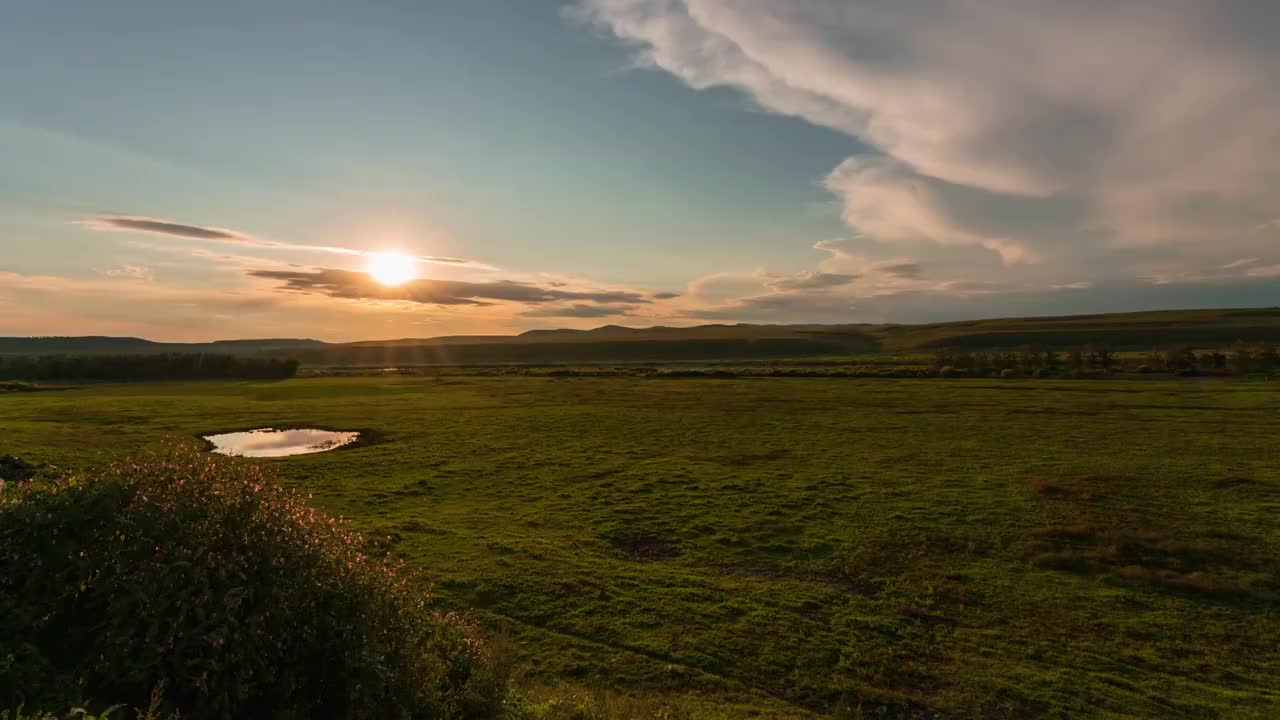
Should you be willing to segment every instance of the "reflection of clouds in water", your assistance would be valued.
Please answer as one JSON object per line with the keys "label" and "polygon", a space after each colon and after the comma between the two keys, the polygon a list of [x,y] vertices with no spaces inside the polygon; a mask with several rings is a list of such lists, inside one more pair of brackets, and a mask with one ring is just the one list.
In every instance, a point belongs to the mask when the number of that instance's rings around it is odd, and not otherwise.
{"label": "reflection of clouds in water", "polygon": [[359,436],[359,432],[333,431],[314,429],[297,429],[277,430],[268,428],[206,436],[203,438],[213,444],[213,451],[225,455],[251,457],[279,457],[325,451],[353,443]]}

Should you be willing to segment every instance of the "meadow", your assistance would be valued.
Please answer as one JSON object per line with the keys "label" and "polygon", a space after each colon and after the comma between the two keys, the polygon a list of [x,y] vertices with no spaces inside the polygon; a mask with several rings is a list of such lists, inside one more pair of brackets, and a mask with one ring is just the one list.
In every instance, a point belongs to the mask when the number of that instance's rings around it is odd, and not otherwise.
{"label": "meadow", "polygon": [[0,396],[0,450],[28,461],[78,469],[213,432],[272,426],[374,430],[375,443],[269,462],[286,484],[311,492],[314,505],[343,516],[433,579],[436,604],[471,611],[519,666],[519,684],[536,697],[583,693],[620,707],[666,707],[667,717],[1272,718],[1280,716],[1280,447],[1280,382],[1217,378],[1072,380],[782,378],[490,377],[457,374],[432,377],[313,377],[290,380],[112,384]]}

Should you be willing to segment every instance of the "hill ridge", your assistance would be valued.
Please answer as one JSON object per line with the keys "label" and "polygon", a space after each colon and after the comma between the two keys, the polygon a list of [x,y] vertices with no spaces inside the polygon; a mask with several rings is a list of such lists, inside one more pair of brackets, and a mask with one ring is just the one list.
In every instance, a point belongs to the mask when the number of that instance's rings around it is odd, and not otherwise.
{"label": "hill ridge", "polygon": [[342,342],[284,338],[233,339],[196,343],[161,342],[129,336],[68,336],[0,337],[0,354],[97,354],[174,352],[207,352],[285,355],[316,365],[487,364],[535,364],[539,363],[705,361],[927,352],[944,347],[1000,349],[1032,345],[1065,348],[1099,342],[1121,350],[1148,350],[1182,343],[1202,347],[1225,347],[1237,341],[1280,342],[1280,307],[1145,311],[1097,314],[996,318],[917,324],[886,323],[792,324],[713,323],[704,325],[631,327],[614,324],[585,329],[535,329],[512,335],[465,335]]}

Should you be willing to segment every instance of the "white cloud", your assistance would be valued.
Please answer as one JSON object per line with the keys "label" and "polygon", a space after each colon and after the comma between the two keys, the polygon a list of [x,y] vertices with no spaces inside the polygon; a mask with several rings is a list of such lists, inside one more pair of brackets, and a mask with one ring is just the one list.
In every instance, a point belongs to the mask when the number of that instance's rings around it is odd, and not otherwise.
{"label": "white cloud", "polygon": [[1243,268],[1257,263],[1261,260],[1258,258],[1242,258],[1222,265],[1220,269],[1227,270],[1231,270]]}
{"label": "white cloud", "polygon": [[108,277],[123,278],[134,280],[151,281],[154,277],[154,272],[149,268],[144,266],[132,264],[123,264],[116,266],[104,269],[100,272]]}
{"label": "white cloud", "polygon": [[824,185],[840,199],[847,224],[883,244],[961,248],[999,256],[1006,275],[1031,272],[1041,281],[1077,282],[1082,270],[1137,277],[1177,259],[1184,267],[1218,266],[1245,255],[1275,255],[1265,231],[1280,213],[1280,69],[1280,6],[1270,0],[1131,0],[1115,3],[1044,0],[897,0],[891,3],[865,0],[581,0],[581,14],[632,46],[641,63],[676,76],[693,88],[730,87],[743,91],[764,109],[851,134],[876,147],[880,154],[834,160]]}

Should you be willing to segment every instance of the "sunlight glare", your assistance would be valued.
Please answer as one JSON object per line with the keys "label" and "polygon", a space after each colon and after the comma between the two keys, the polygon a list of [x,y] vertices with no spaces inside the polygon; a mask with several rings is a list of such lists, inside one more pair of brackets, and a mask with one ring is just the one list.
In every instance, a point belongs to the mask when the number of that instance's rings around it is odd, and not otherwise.
{"label": "sunlight glare", "polygon": [[370,255],[368,260],[367,271],[372,278],[381,284],[389,286],[398,286],[416,277],[416,261],[412,258],[400,253],[390,252],[383,252]]}

